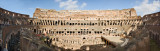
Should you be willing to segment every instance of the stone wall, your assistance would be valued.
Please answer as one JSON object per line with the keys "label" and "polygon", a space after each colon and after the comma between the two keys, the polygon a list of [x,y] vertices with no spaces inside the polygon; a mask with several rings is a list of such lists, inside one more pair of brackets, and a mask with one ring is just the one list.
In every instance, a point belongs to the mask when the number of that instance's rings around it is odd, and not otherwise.
{"label": "stone wall", "polygon": [[131,18],[131,16],[137,16],[135,9],[134,8],[119,10],[62,10],[58,11],[51,9],[47,10],[49,9],[45,9],[37,8],[35,11],[34,15],[32,16],[35,18],[42,18],[51,17],[49,18],[54,17],[52,18],[56,17],[60,17],[58,18],[63,17],[61,18],[65,17],[70,18],[70,17],[75,18],[85,18],[83,17],[90,18],[96,17],[103,18],[107,18],[108,16],[108,18],[125,17],[123,18],[127,17],[125,18]]}
{"label": "stone wall", "polygon": [[160,47],[160,42],[159,44],[160,39],[159,35],[160,37],[160,28],[159,30],[160,26],[159,27],[160,23],[160,20],[159,22],[160,16],[160,12],[158,12],[156,13],[148,14],[143,17],[143,20],[146,27],[146,30],[147,28],[150,33],[149,34],[151,39],[155,40],[159,47]]}
{"label": "stone wall", "polygon": [[[14,31],[19,28],[23,25],[28,25],[29,23],[28,24],[29,15],[17,13],[11,11],[5,10],[7,9],[0,8],[0,40],[1,40],[0,44],[2,44],[2,47],[5,48],[6,41],[8,44],[9,39],[10,41],[11,36],[9,36],[13,34],[9,34],[13,31]],[[16,27],[18,28],[14,29],[11,29],[14,28]],[[14,26],[12,28],[10,26]]]}
{"label": "stone wall", "polygon": [[29,20],[27,20],[29,17],[29,15],[21,14],[9,11],[2,8],[0,8],[0,24],[3,25],[22,25],[26,24],[24,25],[28,24],[27,21]]}
{"label": "stone wall", "polygon": [[136,12],[133,8],[129,9],[117,10],[62,10],[60,11],[44,9],[37,8],[35,11],[33,17],[35,18],[29,19],[30,23],[30,24],[35,26],[35,28],[33,28],[35,33],[39,35],[48,35],[52,40],[53,38],[53,45],[57,45],[59,47],[63,47],[67,49],[79,49],[81,46],[86,45],[104,44],[106,44],[101,40],[101,36],[111,36],[115,37],[117,36],[119,37],[125,34],[126,35],[128,35],[130,31],[134,30],[132,29],[136,30],[136,27],[142,25],[143,22],[142,21],[140,16],[137,16]]}

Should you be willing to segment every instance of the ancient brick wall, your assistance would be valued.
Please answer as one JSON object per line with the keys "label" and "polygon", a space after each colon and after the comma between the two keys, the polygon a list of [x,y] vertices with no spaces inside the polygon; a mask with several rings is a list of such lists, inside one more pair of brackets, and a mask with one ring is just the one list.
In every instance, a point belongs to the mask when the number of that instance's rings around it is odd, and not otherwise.
{"label": "ancient brick wall", "polygon": [[[136,27],[143,24],[141,23],[143,23],[140,16],[137,16],[136,12],[134,8],[129,9],[117,10],[62,10],[58,11],[50,9],[45,9],[37,8],[35,11],[32,19],[28,19],[30,20],[30,24],[35,26],[38,28],[33,28],[35,33],[40,35],[43,34],[47,35],[51,38],[56,40],[52,40],[56,43],[52,43],[53,45],[57,44],[57,46],[72,49],[77,49],[81,46],[86,45],[100,44],[104,44],[101,40],[100,36],[109,36],[118,37],[125,34],[127,35],[131,31],[134,29],[136,30]],[[74,39],[72,39],[68,37],[72,37]],[[75,45],[75,44],[79,44],[80,45]],[[91,36],[92,35],[94,36]]]}
{"label": "ancient brick wall", "polygon": [[35,18],[44,18],[48,17],[53,18],[57,17],[61,18],[62,16],[62,18],[66,17],[67,18],[77,18],[75,19],[81,18],[85,18],[83,17],[90,18],[97,18],[95,17],[102,18],[117,18],[115,17],[124,18],[126,17],[127,18],[132,18],[132,16],[137,16],[136,12],[134,8],[129,9],[117,10],[62,10],[58,11],[50,9],[51,10],[38,8],[35,10],[35,12],[33,16]]}
{"label": "ancient brick wall", "polygon": [[21,14],[9,11],[2,8],[0,8],[0,24],[7,25],[21,25],[28,24],[27,21],[29,20],[27,20],[29,17],[29,15]]}
{"label": "ancient brick wall", "polygon": [[[26,14],[15,13],[16,12],[8,11],[9,10],[3,9],[3,8],[0,8],[0,40],[4,41],[2,40],[4,36],[7,36],[7,34],[5,34],[5,33],[9,33],[9,32],[7,32],[7,30],[3,30],[4,27],[8,27],[8,26],[16,26],[16,25],[28,25],[29,23],[28,22],[29,15],[26,15]],[[8,30],[11,29],[11,31],[15,29],[7,28]],[[2,33],[2,32],[4,32]],[[4,34],[3,33],[4,33]]]}

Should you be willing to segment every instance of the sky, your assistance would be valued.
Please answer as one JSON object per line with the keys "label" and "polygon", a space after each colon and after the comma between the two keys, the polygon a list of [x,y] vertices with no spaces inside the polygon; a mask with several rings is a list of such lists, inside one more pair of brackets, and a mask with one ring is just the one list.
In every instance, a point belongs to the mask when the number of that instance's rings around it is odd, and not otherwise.
{"label": "sky", "polygon": [[160,12],[160,0],[0,0],[0,7],[13,12],[25,14],[31,15],[29,16],[32,17],[34,12],[36,8],[50,9],[61,10],[112,10],[117,9],[121,10],[122,9],[135,8],[135,11],[136,9],[138,15],[143,16],[143,15],[157,12]]}

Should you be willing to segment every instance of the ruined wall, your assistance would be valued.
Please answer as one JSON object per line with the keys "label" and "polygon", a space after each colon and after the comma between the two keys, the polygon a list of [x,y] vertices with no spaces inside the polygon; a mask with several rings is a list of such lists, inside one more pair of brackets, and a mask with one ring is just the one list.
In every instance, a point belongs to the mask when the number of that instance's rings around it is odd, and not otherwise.
{"label": "ruined wall", "polygon": [[149,40],[150,40],[149,37],[143,37],[142,39],[137,41],[138,42],[134,42],[136,43],[131,45],[130,43],[130,46],[125,50],[128,51],[150,51]]}
{"label": "ruined wall", "polygon": [[21,14],[9,11],[5,9],[1,8],[0,9],[0,35],[2,35],[2,28],[7,26],[14,25],[27,25],[28,24],[28,20],[27,20],[29,17],[29,15]]}
{"label": "ruined wall", "polygon": [[160,37],[159,39],[160,33],[160,32],[158,28],[160,27],[159,24],[160,26],[160,20],[159,22],[160,18],[160,12],[156,12],[158,13],[148,14],[143,17],[144,26],[145,24],[147,30],[148,29],[150,32],[150,38],[155,40],[158,41],[159,41]]}
{"label": "ruined wall", "polygon": [[[155,12],[157,13],[148,14],[142,17],[144,18],[142,19],[144,23],[145,28],[147,31],[148,33],[149,31],[148,35],[149,33],[149,37],[153,42],[154,40],[156,44],[159,48],[160,46],[160,42],[159,44],[160,40],[160,28],[159,30],[160,26],[159,27],[160,23],[160,20],[159,22],[160,18],[160,12]],[[159,50],[157,49],[150,49],[153,50]],[[150,42],[151,42],[151,41],[150,40]],[[151,48],[152,48],[152,47],[151,46]]]}
{"label": "ruined wall", "polygon": [[[17,31],[16,29],[11,29],[17,27],[17,29],[21,27],[21,25],[28,25],[29,23],[28,23],[29,15],[21,14],[19,13],[12,12],[2,8],[0,8],[0,40],[2,41],[0,43],[4,49],[5,48],[6,41],[8,43],[8,40],[10,40],[11,37],[10,35],[12,35],[12,34],[10,34],[12,31],[15,31],[15,30]],[[11,28],[10,26],[15,26]],[[5,27],[6,29],[4,30]],[[20,26],[20,27],[19,26]],[[10,28],[9,28],[10,27]],[[6,29],[7,29],[7,30]],[[7,37],[6,37],[7,36]]]}
{"label": "ruined wall", "polygon": [[143,17],[143,21],[145,25],[160,25],[160,20],[159,22],[160,17],[159,19],[160,15],[160,12],[156,12],[158,13],[148,14],[144,16]]}
{"label": "ruined wall", "polygon": [[3,27],[14,25],[25,25],[29,24],[28,21],[29,15],[21,14],[9,11],[2,8],[0,8],[0,40],[2,37],[1,38],[2,34],[3,29],[2,31]]}
{"label": "ruined wall", "polygon": [[43,50],[41,51],[45,50],[49,50],[50,48],[49,47],[45,45],[43,41],[39,40],[39,36],[38,38],[33,32],[31,28],[33,28],[33,26],[10,26],[3,28],[4,29],[3,34],[3,44],[2,44],[4,49],[6,46],[8,50],[11,51],[40,51]]}
{"label": "ruined wall", "polygon": [[[57,45],[57,46],[71,49],[77,49],[84,45],[92,45],[99,44],[103,44],[105,43],[101,41],[101,36],[109,36],[118,37],[125,34],[130,34],[127,32],[129,32],[134,29],[136,29],[137,26],[142,25],[142,21],[140,16],[137,16],[136,12],[134,8],[129,9],[117,10],[64,10],[58,11],[50,9],[45,9],[37,8],[35,11],[33,17],[35,18],[30,19],[30,24],[36,26],[36,28],[33,28],[35,33],[40,35],[44,34],[49,36],[52,39],[54,39],[52,44]],[[72,37],[73,39],[69,38]],[[79,45],[74,45],[77,44]],[[128,31],[129,29],[130,31]]]}
{"label": "ruined wall", "polygon": [[77,18],[81,19],[79,18],[86,18],[84,17],[89,18],[97,18],[95,17],[100,18],[118,18],[116,17],[123,18],[132,18],[132,16],[137,16],[136,12],[134,8],[129,9],[117,10],[62,10],[58,11],[50,9],[51,10],[38,8],[35,10],[35,12],[33,16],[35,18],[47,18],[45,17],[54,18],[56,17],[61,18],[74,18],[79,19]]}
{"label": "ruined wall", "polygon": [[[35,29],[35,33],[40,34],[44,33],[44,31],[48,34],[56,34],[56,35],[60,33],[61,35],[65,33],[68,34],[68,33],[72,32],[78,34],[84,32],[81,32],[83,30],[87,31],[85,32],[84,33],[89,34],[97,34],[95,33],[102,34],[107,34],[105,33],[109,34],[112,33],[121,34],[122,32],[122,28],[124,31],[129,29],[130,25],[141,25],[142,23],[141,17],[136,15],[136,11],[132,8],[132,9],[114,10],[78,10],[80,11],[72,10],[61,10],[63,11],[50,10],[37,8],[34,13],[33,17],[38,17],[35,19],[30,19],[30,24],[33,25],[41,27],[40,29]],[[111,12],[118,12],[116,11],[126,12],[130,12],[127,14],[131,14],[130,16],[123,18],[125,16],[111,17],[110,18],[110,15],[107,15],[108,14]],[[66,16],[62,17],[58,16],[54,17],[54,15],[52,18],[52,15],[60,14],[58,15],[63,14],[62,13],[68,15],[66,14],[71,14],[71,13],[74,15]],[[109,16],[109,17],[100,17],[95,16],[96,15],[100,15],[100,14]],[[94,16],[88,16],[87,15],[89,15],[88,12],[91,14],[95,14]],[[87,14],[85,15],[81,15],[78,13],[80,13]],[[111,15],[112,16],[113,15],[120,15],[118,14],[113,14],[115,13],[111,14]],[[77,15],[75,14],[80,15],[80,17],[78,16],[73,16],[75,15]],[[68,32],[64,30],[69,30],[69,32],[67,33]],[[104,11],[106,14],[102,14]],[[71,26],[72,26],[72,28],[68,28]],[[77,32],[80,31],[80,32],[79,33]],[[73,12],[74,12],[76,13],[72,13]],[[94,13],[97,12],[99,13]],[[121,14],[123,14],[122,12]],[[49,13],[51,14],[48,14]],[[47,16],[44,16],[45,15]],[[49,16],[51,17],[48,17]],[[51,19],[48,19],[49,18]]]}
{"label": "ruined wall", "polygon": [[0,24],[3,25],[21,25],[28,24],[27,21],[29,20],[25,20],[29,18],[29,15],[21,14],[9,11],[2,8],[0,8]]}

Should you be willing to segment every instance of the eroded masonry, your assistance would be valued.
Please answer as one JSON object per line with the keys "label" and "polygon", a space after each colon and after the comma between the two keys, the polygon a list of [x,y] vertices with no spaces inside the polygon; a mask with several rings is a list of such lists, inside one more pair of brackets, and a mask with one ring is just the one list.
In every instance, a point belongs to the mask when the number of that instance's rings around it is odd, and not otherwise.
{"label": "eroded masonry", "polygon": [[[33,31],[37,34],[43,34],[48,36],[53,40],[52,44],[58,46],[58,47],[62,47],[66,49],[71,49],[75,50],[76,49],[80,49],[81,46],[88,45],[104,44],[114,46],[114,47],[118,45],[123,46],[125,46],[127,43],[129,39],[126,38],[126,36],[130,34],[130,31],[133,31],[137,29],[137,25],[138,26],[142,25],[142,21],[140,16],[137,16],[136,12],[134,8],[119,10],[62,10],[58,11],[50,9],[45,9],[37,8],[35,11],[32,19],[29,19],[29,23],[34,26]],[[89,47],[85,48],[88,49],[89,49]],[[125,40],[122,40],[123,39]]]}
{"label": "eroded masonry", "polygon": [[[13,47],[14,45],[19,46],[16,44],[20,44],[16,42],[20,41],[18,40],[20,39],[16,40],[18,39],[13,39],[13,36],[15,38],[19,38],[19,36],[14,36],[18,33],[14,33],[17,31],[20,31],[16,29],[20,29],[20,28],[25,25],[29,25],[28,21],[29,17],[29,15],[18,13],[6,10],[7,9],[0,8],[0,45],[2,48],[0,50],[1,50],[8,47],[8,50],[11,51],[17,51],[18,49],[15,48],[17,48],[19,47],[14,48],[16,49],[17,50],[10,50],[13,49]],[[10,42],[11,39],[12,42]]]}

